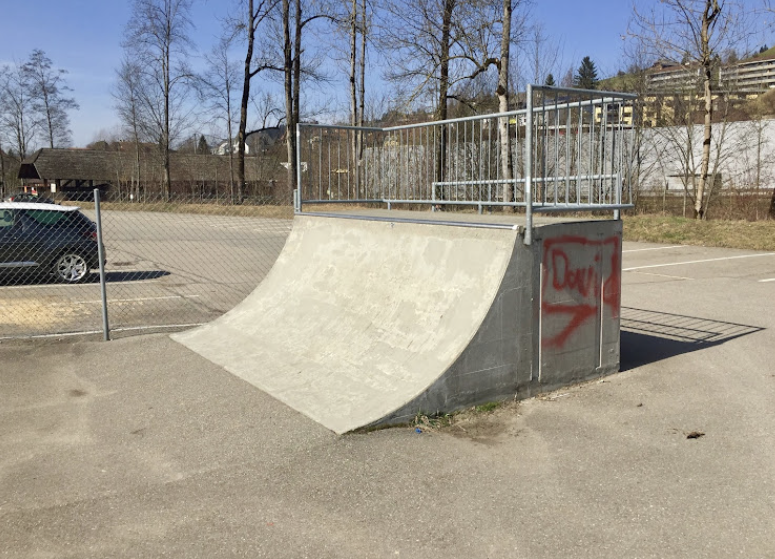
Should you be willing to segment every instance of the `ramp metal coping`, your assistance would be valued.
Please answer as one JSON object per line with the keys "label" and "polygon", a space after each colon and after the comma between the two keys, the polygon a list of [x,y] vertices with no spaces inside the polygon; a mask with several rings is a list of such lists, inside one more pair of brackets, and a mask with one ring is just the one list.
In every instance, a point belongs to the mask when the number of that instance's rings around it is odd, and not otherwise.
{"label": "ramp metal coping", "polygon": [[523,226],[516,224],[503,224],[466,222],[439,220],[385,217],[319,212],[297,212],[296,215],[328,218],[395,223],[402,223],[428,225],[440,225],[454,227],[485,229],[495,229],[519,231]]}

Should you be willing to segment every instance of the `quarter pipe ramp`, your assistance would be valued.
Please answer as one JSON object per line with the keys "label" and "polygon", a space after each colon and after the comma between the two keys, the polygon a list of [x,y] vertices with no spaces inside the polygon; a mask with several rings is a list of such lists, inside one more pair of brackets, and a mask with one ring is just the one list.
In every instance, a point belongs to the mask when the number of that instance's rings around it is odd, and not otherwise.
{"label": "quarter pipe ramp", "polygon": [[[299,215],[278,261],[263,282],[239,305],[216,321],[193,330],[173,335],[173,339],[339,434],[372,425],[409,421],[415,414],[448,411],[529,391],[540,382],[538,277],[539,253],[523,244],[517,227],[471,228],[415,223],[342,219]],[[567,360],[577,361],[572,350]],[[603,371],[597,363],[591,370]]]}

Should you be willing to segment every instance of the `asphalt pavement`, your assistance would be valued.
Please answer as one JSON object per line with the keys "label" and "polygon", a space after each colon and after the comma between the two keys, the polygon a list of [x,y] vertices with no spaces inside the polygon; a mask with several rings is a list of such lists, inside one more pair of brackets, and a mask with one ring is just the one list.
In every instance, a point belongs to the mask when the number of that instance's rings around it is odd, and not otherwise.
{"label": "asphalt pavement", "polygon": [[624,243],[622,373],[537,398],[461,418],[450,427],[402,427],[339,437],[159,333],[104,342],[94,337],[2,341],[0,351],[0,557],[37,558],[237,557],[298,558],[682,558],[775,557],[775,266],[775,254],[720,249]]}

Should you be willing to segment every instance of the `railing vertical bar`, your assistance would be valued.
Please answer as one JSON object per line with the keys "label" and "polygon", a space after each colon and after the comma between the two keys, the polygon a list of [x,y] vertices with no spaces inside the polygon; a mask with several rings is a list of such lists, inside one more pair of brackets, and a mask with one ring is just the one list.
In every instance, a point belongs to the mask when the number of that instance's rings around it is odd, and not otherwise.
{"label": "railing vertical bar", "polygon": [[533,111],[532,84],[528,84],[526,95],[527,122],[525,136],[527,155],[525,163],[525,183],[524,188],[525,192],[526,224],[524,242],[527,246],[532,244],[533,213],[532,188],[532,146],[533,124]]}
{"label": "railing vertical bar", "polygon": [[588,203],[594,203],[594,178],[593,178],[596,167],[594,161],[595,146],[594,139],[595,128],[594,115],[594,107],[590,100],[590,109],[591,115],[589,127],[589,137],[588,141],[589,145],[588,154],[589,163],[588,170],[589,168],[588,191]]}
{"label": "railing vertical bar", "polygon": [[570,193],[571,158],[571,152],[570,148],[572,140],[571,125],[571,110],[568,108],[564,109],[566,113],[565,136],[565,199],[569,201]]}
{"label": "railing vertical bar", "polygon": [[577,146],[576,159],[576,203],[582,203],[582,192],[583,186],[581,177],[582,175],[581,158],[581,154],[583,135],[583,108],[579,106],[576,110],[578,111],[576,142]]}
{"label": "railing vertical bar", "polygon": [[341,182],[342,184],[341,173],[342,166],[341,157],[341,140],[338,134],[334,138],[336,141],[336,155],[337,159],[335,172],[336,178],[336,185],[337,199],[341,199]]}
{"label": "railing vertical bar", "polygon": [[[560,149],[559,140],[559,124],[560,118],[559,101],[558,97],[559,93],[555,91],[554,99],[555,109],[552,127],[554,136],[554,153],[553,176],[555,202],[556,204],[559,197],[559,181],[558,174],[560,162],[559,149]],[[568,202],[566,197],[564,203]]]}
{"label": "railing vertical bar", "polygon": [[322,154],[323,146],[323,129],[320,129],[318,136],[318,146],[317,150],[318,156],[318,199],[323,199],[323,152]]}

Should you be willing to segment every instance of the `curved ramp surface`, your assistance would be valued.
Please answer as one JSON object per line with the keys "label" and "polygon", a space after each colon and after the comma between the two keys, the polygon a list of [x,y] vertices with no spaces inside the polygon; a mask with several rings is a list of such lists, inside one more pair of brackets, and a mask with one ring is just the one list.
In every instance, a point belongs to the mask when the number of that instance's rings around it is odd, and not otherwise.
{"label": "curved ramp surface", "polygon": [[460,392],[465,374],[495,372],[510,391],[517,382],[502,375],[515,375],[513,365],[480,363],[504,348],[479,350],[473,359],[465,353],[475,338],[486,334],[485,344],[509,338],[507,352],[514,350],[514,328],[503,324],[504,316],[493,309],[498,301],[516,307],[509,295],[517,289],[501,287],[515,257],[518,231],[509,229],[475,229],[413,223],[366,221],[304,216],[297,216],[285,247],[266,279],[238,306],[214,322],[194,330],[174,335],[175,340],[339,434],[381,422],[408,419],[417,411],[438,411],[422,407],[442,404],[471,405],[472,393],[450,396],[451,392]]}

